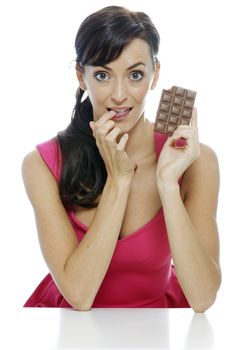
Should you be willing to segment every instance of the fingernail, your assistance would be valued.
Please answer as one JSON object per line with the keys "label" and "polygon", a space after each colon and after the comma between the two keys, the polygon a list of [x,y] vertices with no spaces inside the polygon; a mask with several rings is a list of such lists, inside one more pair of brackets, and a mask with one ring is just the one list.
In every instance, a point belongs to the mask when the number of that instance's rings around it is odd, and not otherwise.
{"label": "fingernail", "polygon": [[183,148],[187,145],[187,141],[184,139],[182,138],[178,140],[175,142],[175,147],[178,148]]}

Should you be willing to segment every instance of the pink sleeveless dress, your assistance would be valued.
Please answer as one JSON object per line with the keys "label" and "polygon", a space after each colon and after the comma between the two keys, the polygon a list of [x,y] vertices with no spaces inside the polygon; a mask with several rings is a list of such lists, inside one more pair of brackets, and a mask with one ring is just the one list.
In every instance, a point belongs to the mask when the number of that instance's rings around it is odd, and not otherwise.
{"label": "pink sleeveless dress", "polygon": [[[118,240],[112,259],[106,274],[93,303],[92,307],[99,308],[189,308],[190,306],[178,282],[174,268],[171,261],[171,255],[162,207],[152,219],[143,226],[128,236]],[[61,294],[49,273],[42,281],[24,305],[24,307],[72,307]],[[47,165],[54,177],[59,181],[61,168],[61,153],[55,138],[36,146],[42,158]],[[66,211],[79,241],[81,241],[88,229],[86,225],[80,222],[73,211]],[[155,151],[158,157],[166,139],[166,135],[155,133]]]}

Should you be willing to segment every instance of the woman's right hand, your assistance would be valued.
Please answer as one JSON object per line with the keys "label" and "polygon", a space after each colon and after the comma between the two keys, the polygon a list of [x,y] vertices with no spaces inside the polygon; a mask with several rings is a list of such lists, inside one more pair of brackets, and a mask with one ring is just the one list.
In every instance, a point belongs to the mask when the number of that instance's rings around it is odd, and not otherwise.
{"label": "woman's right hand", "polygon": [[120,128],[115,126],[115,123],[112,119],[116,112],[110,111],[105,113],[102,117],[95,122],[90,122],[89,124],[93,132],[93,136],[94,136],[96,140],[96,144],[98,148],[102,158],[105,164],[108,176],[115,179],[128,178],[133,177],[136,167],[136,166],[129,158],[125,150],[126,145],[128,140],[128,133],[123,134],[118,144],[116,141],[121,132]]}

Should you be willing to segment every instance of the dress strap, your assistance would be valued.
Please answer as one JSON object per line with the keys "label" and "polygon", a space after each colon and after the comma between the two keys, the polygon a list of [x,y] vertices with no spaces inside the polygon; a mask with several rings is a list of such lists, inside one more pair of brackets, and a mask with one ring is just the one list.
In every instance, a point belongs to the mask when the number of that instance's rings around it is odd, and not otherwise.
{"label": "dress strap", "polygon": [[36,145],[36,147],[40,154],[42,158],[57,181],[58,182],[59,182],[61,173],[62,157],[60,148],[56,138],[53,138],[43,143]]}
{"label": "dress strap", "polygon": [[158,159],[164,144],[166,141],[168,137],[168,135],[166,134],[164,134],[157,132],[154,133],[155,141],[155,150],[157,158]]}

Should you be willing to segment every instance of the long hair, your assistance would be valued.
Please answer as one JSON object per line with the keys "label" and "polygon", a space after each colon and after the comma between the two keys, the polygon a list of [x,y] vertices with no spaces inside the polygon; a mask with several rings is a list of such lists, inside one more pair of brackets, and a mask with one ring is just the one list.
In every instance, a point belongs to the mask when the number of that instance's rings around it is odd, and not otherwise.
{"label": "long hair", "polygon": [[[93,111],[91,103],[88,96],[83,100],[84,91],[79,88],[76,93],[76,103],[72,113],[71,121],[67,128],[57,134],[57,140],[61,150],[62,158],[62,163],[61,176],[59,184],[59,192],[63,205],[67,208],[74,208],[78,206],[86,208],[92,208],[98,205],[97,201],[98,197],[102,192],[107,178],[107,174],[104,162],[100,154],[88,122],[93,121]],[[76,62],[78,69],[83,70],[85,65],[100,66],[105,65],[118,58],[123,50],[133,39],[138,38],[145,40],[148,44],[151,50],[152,61],[155,66],[158,52],[160,39],[157,30],[149,17],[144,12],[132,12],[123,7],[115,6],[108,6],[88,16],[82,23],[77,33],[75,41],[76,58]]]}

